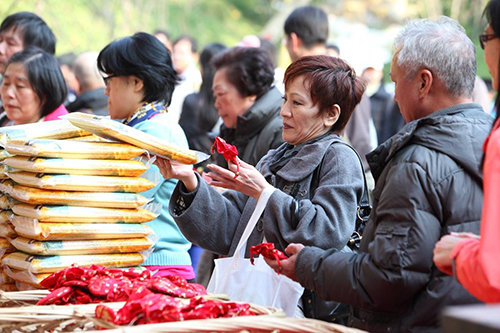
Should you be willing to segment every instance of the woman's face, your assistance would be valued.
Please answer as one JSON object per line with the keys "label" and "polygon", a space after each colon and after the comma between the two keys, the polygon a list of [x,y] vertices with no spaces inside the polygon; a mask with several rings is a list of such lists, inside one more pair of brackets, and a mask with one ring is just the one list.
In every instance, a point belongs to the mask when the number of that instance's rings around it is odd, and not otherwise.
{"label": "woman's face", "polygon": [[105,80],[106,84],[105,93],[108,97],[108,108],[109,114],[112,119],[125,119],[137,111],[138,108],[142,105],[141,101],[143,97],[142,88],[142,81],[132,76],[120,76],[106,75],[105,73],[104,77],[109,77],[109,79]]}
{"label": "woman's face", "polygon": [[21,63],[12,63],[6,69],[0,90],[3,104],[8,118],[13,121],[17,125],[37,122],[41,117],[41,110],[42,104],[39,97],[33,89],[28,79],[26,71],[24,67]]}
{"label": "woman's face", "polygon": [[292,81],[286,86],[284,100],[280,114],[283,118],[283,139],[287,142],[295,146],[303,143],[320,136],[329,131],[339,117],[331,112],[324,112],[319,115],[319,105],[314,105],[308,89],[304,86],[304,76],[299,76]]}
{"label": "woman's face", "polygon": [[216,71],[213,82],[213,90],[215,101],[215,106],[219,113],[219,115],[227,128],[236,128],[238,116],[243,115],[254,103],[257,97],[255,96],[242,97],[236,87],[227,80],[225,67]]}
{"label": "woman's face", "polygon": [[[490,74],[492,77],[492,83],[494,91],[498,91],[498,83],[500,52],[500,38],[489,39],[485,44],[484,51],[484,58],[489,70]],[[489,24],[485,29],[484,34],[495,34],[493,30]]]}

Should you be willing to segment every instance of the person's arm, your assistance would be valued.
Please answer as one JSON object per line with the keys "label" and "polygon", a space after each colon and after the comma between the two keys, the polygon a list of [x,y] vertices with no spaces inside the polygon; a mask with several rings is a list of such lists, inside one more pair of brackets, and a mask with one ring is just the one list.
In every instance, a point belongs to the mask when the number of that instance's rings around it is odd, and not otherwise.
{"label": "person's arm", "polygon": [[483,209],[481,229],[481,240],[469,239],[461,241],[455,248],[450,257],[455,259],[455,270],[458,281],[474,296],[480,300],[489,303],[500,302],[500,266],[498,256],[500,252],[500,223],[499,219],[500,209],[499,201],[500,195],[500,154],[500,131],[497,131],[490,137],[484,165],[484,194]]}
{"label": "person's arm", "polygon": [[355,228],[356,214],[358,204],[364,187],[362,169],[358,158],[352,149],[343,144],[332,144],[325,156],[323,164],[319,174],[318,188],[314,189],[301,187],[298,192],[311,191],[309,199],[300,199],[300,193],[297,199],[282,191],[275,191],[270,198],[262,217],[264,232],[267,240],[278,244],[284,249],[289,243],[298,243],[315,246],[326,249],[331,248],[342,249],[347,243]]}
{"label": "person's arm", "polygon": [[440,222],[433,213],[433,208],[428,200],[436,199],[433,193],[433,185],[422,168],[415,164],[401,163],[391,167],[387,175],[387,181],[380,195],[378,206],[370,219],[364,232],[362,243],[368,242],[367,251],[358,254],[350,253],[342,253],[336,250],[324,250],[313,247],[305,247],[298,255],[295,267],[298,280],[304,287],[315,291],[319,298],[375,309],[379,311],[397,312],[402,310],[402,306],[407,305],[427,284],[433,271],[432,256],[433,245],[439,238],[441,227]]}

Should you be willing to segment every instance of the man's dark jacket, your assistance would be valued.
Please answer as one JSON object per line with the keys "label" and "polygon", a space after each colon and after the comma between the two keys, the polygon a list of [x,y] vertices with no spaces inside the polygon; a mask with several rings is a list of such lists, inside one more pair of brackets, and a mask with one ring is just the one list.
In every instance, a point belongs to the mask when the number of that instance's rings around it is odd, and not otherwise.
{"label": "man's dark jacket", "polygon": [[477,302],[454,278],[439,271],[433,263],[433,247],[440,237],[451,232],[470,232],[479,234],[483,196],[480,166],[482,155],[482,145],[491,128],[493,119],[482,111],[479,104],[462,104],[441,110],[421,119],[409,123],[398,133],[367,156],[376,181],[373,209],[362,239],[360,252],[356,254],[307,247],[299,253],[296,264],[296,270],[299,282],[322,298],[352,304],[349,325],[373,332],[406,332],[439,330],[439,314],[444,306]]}

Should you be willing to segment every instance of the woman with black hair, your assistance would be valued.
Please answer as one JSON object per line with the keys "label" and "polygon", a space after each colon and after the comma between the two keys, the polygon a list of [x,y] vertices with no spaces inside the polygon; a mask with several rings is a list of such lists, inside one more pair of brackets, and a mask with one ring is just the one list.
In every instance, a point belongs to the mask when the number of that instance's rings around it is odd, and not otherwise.
{"label": "woman with black hair", "polygon": [[53,56],[37,48],[30,48],[21,52],[14,54],[7,63],[0,91],[3,104],[5,110],[0,116],[0,124],[4,126],[17,125],[45,121],[56,120],[60,116],[68,113],[63,104],[67,94],[66,84],[57,62]]}
{"label": "woman with black hair", "polygon": [[[284,142],[281,135],[283,126],[282,118],[279,114],[282,103],[282,95],[274,85],[274,66],[267,52],[261,49],[245,47],[234,47],[216,56],[213,61],[216,71],[213,82],[213,92],[215,100],[215,105],[223,122],[220,129],[220,137],[237,148],[240,158],[254,167],[265,154],[271,149],[275,149]],[[217,164],[221,166],[228,166],[222,156],[217,156]]]}
{"label": "woman with black hair", "polygon": [[[121,38],[107,45],[100,53],[97,60],[98,69],[105,74],[104,81],[106,85],[105,93],[108,97],[108,106],[109,114],[112,119],[123,120],[125,124],[183,147],[187,148],[187,141],[181,127],[173,122],[167,113],[166,107],[170,104],[172,93],[177,82],[176,72],[173,68],[170,53],[162,43],[152,35],[140,32],[128,37]],[[160,238],[156,244],[154,251],[143,265],[151,270],[158,270],[156,276],[161,276],[173,274],[181,275],[187,279],[194,279],[194,273],[188,251],[191,245],[184,237],[168,212],[168,204],[176,183],[175,179],[162,179],[156,166],[151,166],[147,176],[160,177],[161,181],[152,189],[142,194],[148,197],[154,198],[153,202],[163,204],[161,214],[154,220],[148,223]]]}
{"label": "woman with black hair", "polygon": [[[500,196],[500,189],[498,185],[500,181],[500,112],[497,112],[495,123],[489,136],[485,141],[483,147],[484,152],[483,169],[483,183],[484,195],[480,237],[470,233],[452,233],[443,237],[436,245],[434,251],[434,262],[439,269],[451,275],[455,274],[458,281],[476,298],[486,303],[500,303],[500,265],[498,265],[498,255],[500,251],[500,222],[498,218],[500,211],[498,200]],[[488,24],[483,34],[479,36],[481,46],[484,50],[484,57],[492,78],[493,89],[498,92],[500,85],[500,78],[499,74],[500,62],[500,0],[491,0],[485,9],[484,14],[488,20]],[[500,99],[497,95],[495,106],[499,111]]]}
{"label": "woman with black hair", "polygon": [[215,72],[215,68],[211,62],[214,56],[227,48],[223,45],[218,43],[213,43],[206,46],[201,53],[199,61],[201,66],[202,80],[200,91],[189,95],[185,98],[179,122],[179,124],[183,129],[187,137],[190,148],[210,154],[210,150],[213,143],[213,138],[209,137],[208,133],[211,132],[219,119],[218,112],[214,105],[214,98],[212,90],[212,84]]}

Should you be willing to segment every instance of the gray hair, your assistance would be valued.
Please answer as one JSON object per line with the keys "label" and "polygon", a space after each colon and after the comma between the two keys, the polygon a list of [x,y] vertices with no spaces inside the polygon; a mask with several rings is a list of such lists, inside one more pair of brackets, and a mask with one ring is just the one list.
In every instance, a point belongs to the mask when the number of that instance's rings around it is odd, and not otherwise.
{"label": "gray hair", "polygon": [[78,80],[84,91],[90,90],[92,86],[100,86],[104,87],[104,83],[100,74],[98,70],[97,65],[98,52],[84,52],[75,59],[72,64],[72,69],[77,80]]}
{"label": "gray hair", "polygon": [[410,21],[396,38],[394,45],[397,55],[397,65],[406,73],[405,79],[412,80],[420,69],[425,68],[431,71],[439,80],[443,82],[450,94],[456,97],[464,96],[470,98],[473,92],[477,67],[474,44],[467,36],[462,26],[456,20],[443,16],[433,19],[422,19]]}

